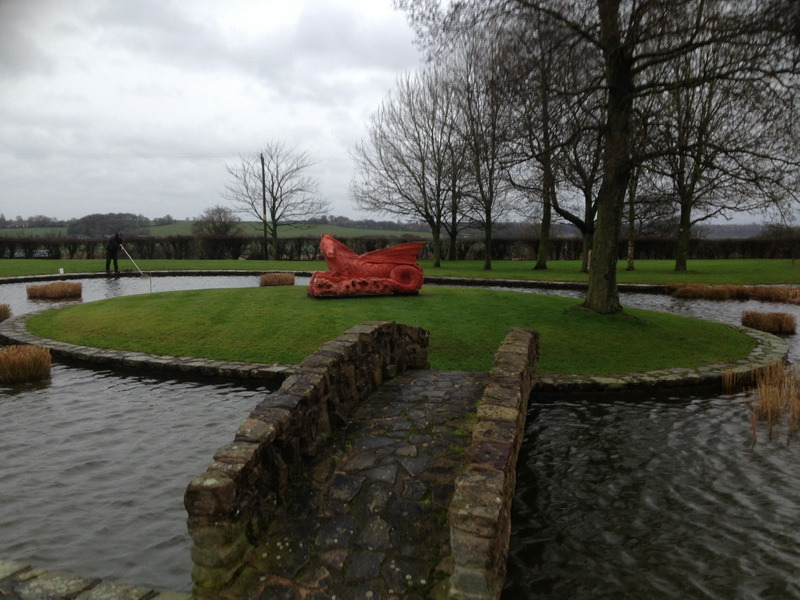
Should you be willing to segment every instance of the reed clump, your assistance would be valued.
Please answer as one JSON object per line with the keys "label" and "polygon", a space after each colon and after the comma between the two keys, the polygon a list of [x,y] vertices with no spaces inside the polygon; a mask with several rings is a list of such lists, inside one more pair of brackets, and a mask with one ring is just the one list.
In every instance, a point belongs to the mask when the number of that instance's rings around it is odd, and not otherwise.
{"label": "reed clump", "polygon": [[753,424],[753,435],[755,443],[757,437],[755,420],[767,422],[770,440],[772,438],[773,430],[777,428],[787,441],[796,432],[800,429],[800,371],[781,362],[760,370],[756,377],[756,384],[757,398],[752,407],[751,420]]}
{"label": "reed clump", "polygon": [[51,355],[49,349],[31,345],[13,345],[0,348],[0,383],[18,383],[34,381],[49,378],[51,365]]}
{"label": "reed clump", "polygon": [[274,272],[270,273],[265,273],[260,276],[260,286],[293,286],[295,283],[295,278],[294,273],[288,272]]}
{"label": "reed clump", "polygon": [[27,286],[26,290],[28,299],[59,299],[80,298],[82,294],[82,284],[79,282],[54,282],[49,284],[35,285]]}
{"label": "reed clump", "polygon": [[675,286],[672,293],[673,297],[692,299],[723,300],[756,300],[770,302],[793,304],[800,304],[800,288],[796,287],[766,286],[749,286],[728,284],[722,285],[688,284]]}
{"label": "reed clump", "polygon": [[775,334],[796,334],[796,320],[794,316],[786,313],[765,313],[753,311],[746,311],[742,313],[741,323],[745,326],[762,331]]}
{"label": "reed clump", "polygon": [[1,322],[11,317],[11,310],[9,305],[5,304],[0,304],[0,322]]}

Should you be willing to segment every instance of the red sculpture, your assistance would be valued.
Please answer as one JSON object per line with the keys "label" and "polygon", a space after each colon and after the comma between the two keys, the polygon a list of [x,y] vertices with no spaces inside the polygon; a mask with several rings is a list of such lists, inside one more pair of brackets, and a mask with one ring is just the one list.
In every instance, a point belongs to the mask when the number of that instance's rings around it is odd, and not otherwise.
{"label": "red sculpture", "polygon": [[425,242],[409,242],[359,255],[327,233],[321,237],[320,250],[329,268],[329,272],[314,271],[307,291],[310,297],[337,297],[362,295],[414,294],[418,292],[423,283],[423,270],[416,262],[419,251]]}

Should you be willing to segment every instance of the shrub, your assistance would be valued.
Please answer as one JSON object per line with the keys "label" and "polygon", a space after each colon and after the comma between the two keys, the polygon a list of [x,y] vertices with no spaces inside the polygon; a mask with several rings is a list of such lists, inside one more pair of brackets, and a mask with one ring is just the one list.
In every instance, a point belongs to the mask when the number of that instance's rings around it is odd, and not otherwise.
{"label": "shrub", "polygon": [[776,425],[787,441],[800,427],[800,373],[792,367],[781,362],[761,370],[756,377],[757,395],[756,402],[752,409],[753,431],[754,441],[756,441],[756,430],[755,423],[756,419],[767,422],[771,440],[773,429]]}
{"label": "shrub", "polygon": [[0,322],[1,322],[11,317],[11,310],[9,305],[5,304],[0,304]]}
{"label": "shrub", "polygon": [[27,286],[26,290],[28,299],[54,299],[77,298],[81,297],[82,293],[82,284],[79,282],[55,282],[50,284],[36,285]]}
{"label": "shrub", "polygon": [[260,276],[260,286],[289,286],[294,285],[295,281],[294,273],[289,272],[276,272],[272,273],[265,273]]}
{"label": "shrub", "polygon": [[717,285],[716,286],[699,284],[684,284],[674,288],[672,295],[679,298],[719,300],[755,300],[781,303],[800,304],[800,288],[794,287],[770,286]]}
{"label": "shrub", "polygon": [[13,345],[0,348],[0,383],[16,383],[34,381],[49,377],[51,365],[51,355],[48,349],[30,345]]}
{"label": "shrub", "polygon": [[796,331],[796,320],[794,316],[786,313],[764,313],[752,311],[747,311],[742,314],[741,321],[742,325],[770,333],[777,334],[794,334]]}

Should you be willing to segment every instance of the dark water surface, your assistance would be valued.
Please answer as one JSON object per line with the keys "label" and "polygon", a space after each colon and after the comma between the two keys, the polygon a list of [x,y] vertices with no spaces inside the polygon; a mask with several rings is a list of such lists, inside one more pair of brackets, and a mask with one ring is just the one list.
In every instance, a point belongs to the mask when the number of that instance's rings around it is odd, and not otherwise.
{"label": "dark water surface", "polygon": [[[564,398],[542,395],[532,397],[525,439],[517,466],[518,482],[512,513],[511,553],[504,600],[528,598],[557,599],[800,599],[800,440],[787,441],[778,434],[771,441],[765,427],[759,425],[754,445],[747,392],[733,395],[700,395],[690,391],[668,395],[612,394]],[[641,294],[623,294],[622,304],[739,324],[743,310],[792,313],[800,322],[800,307],[756,302],[720,302],[685,300]],[[800,357],[798,336],[789,336],[790,358],[795,363]]]}
{"label": "dark water surface", "polygon": [[[668,395],[607,395],[559,399],[543,395],[533,398],[518,470],[506,600],[534,598],[737,599],[800,598],[800,441],[769,440],[761,427],[753,444],[747,394],[705,395],[690,391]],[[189,590],[191,561],[182,500],[187,483],[206,468],[215,449],[229,442],[237,426],[267,390],[230,384],[128,376],[55,365],[49,383],[0,388],[0,558],[30,561],[38,566],[160,589]],[[255,276],[83,279],[83,301],[154,291],[259,285]],[[800,321],[800,308],[754,302],[707,302],[640,294],[623,294],[623,304],[739,324],[743,310],[793,313]],[[25,284],[0,285],[0,303],[10,304],[14,315],[37,310],[44,305],[25,299]],[[800,343],[789,337],[791,360],[800,361]]]}
{"label": "dark water surface", "polygon": [[[191,587],[190,539],[187,531],[183,495],[190,480],[205,470],[217,448],[230,442],[237,427],[268,391],[264,386],[127,376],[54,364],[50,381],[32,385],[0,386],[0,559],[27,561],[40,567],[142,586],[188,592]],[[141,293],[169,290],[258,286],[258,278],[251,276],[197,277],[82,279],[83,301]],[[0,303],[9,304],[15,316],[59,304],[27,301],[25,284],[0,285]]]}

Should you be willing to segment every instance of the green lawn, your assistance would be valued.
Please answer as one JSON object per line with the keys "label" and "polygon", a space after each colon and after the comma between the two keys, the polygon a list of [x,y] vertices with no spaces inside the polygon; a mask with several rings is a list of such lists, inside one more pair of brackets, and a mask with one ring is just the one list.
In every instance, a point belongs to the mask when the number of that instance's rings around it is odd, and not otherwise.
{"label": "green lawn", "polygon": [[[674,261],[668,260],[637,261],[635,271],[625,271],[625,260],[618,263],[618,283],[669,284],[673,283],[734,284],[750,285],[769,284],[789,284],[800,285],[800,261],[762,259],[742,260],[703,260],[689,261],[687,273],[674,272]],[[588,282],[588,275],[579,272],[580,261],[549,261],[547,271],[533,271],[533,261],[494,261],[492,271],[483,271],[483,261],[444,261],[441,268],[433,268],[431,261],[419,261],[428,276],[432,276],[584,282]],[[166,260],[140,260],[135,254],[133,258],[143,271],[178,270],[299,270],[306,271],[327,269],[323,261]],[[99,272],[105,269],[105,258],[99,258],[94,260],[0,259],[0,277],[40,274],[56,274],[61,267],[67,273]],[[133,264],[125,257],[120,258],[120,269],[135,271]]]}
{"label": "green lawn", "polygon": [[541,333],[540,371],[545,372],[593,373],[638,372],[673,366],[689,367],[746,357],[754,345],[752,339],[725,325],[631,308],[612,316],[600,316],[579,308],[580,300],[524,293],[426,286],[418,296],[312,300],[302,287],[257,287],[247,288],[146,294],[77,305],[36,315],[29,320],[29,329],[37,335],[84,345],[170,355],[183,355],[254,362],[296,364],[326,341],[335,338],[356,323],[374,320],[391,320],[424,327],[431,332],[430,358],[433,369],[487,370],[500,343],[511,326],[531,327]]}

